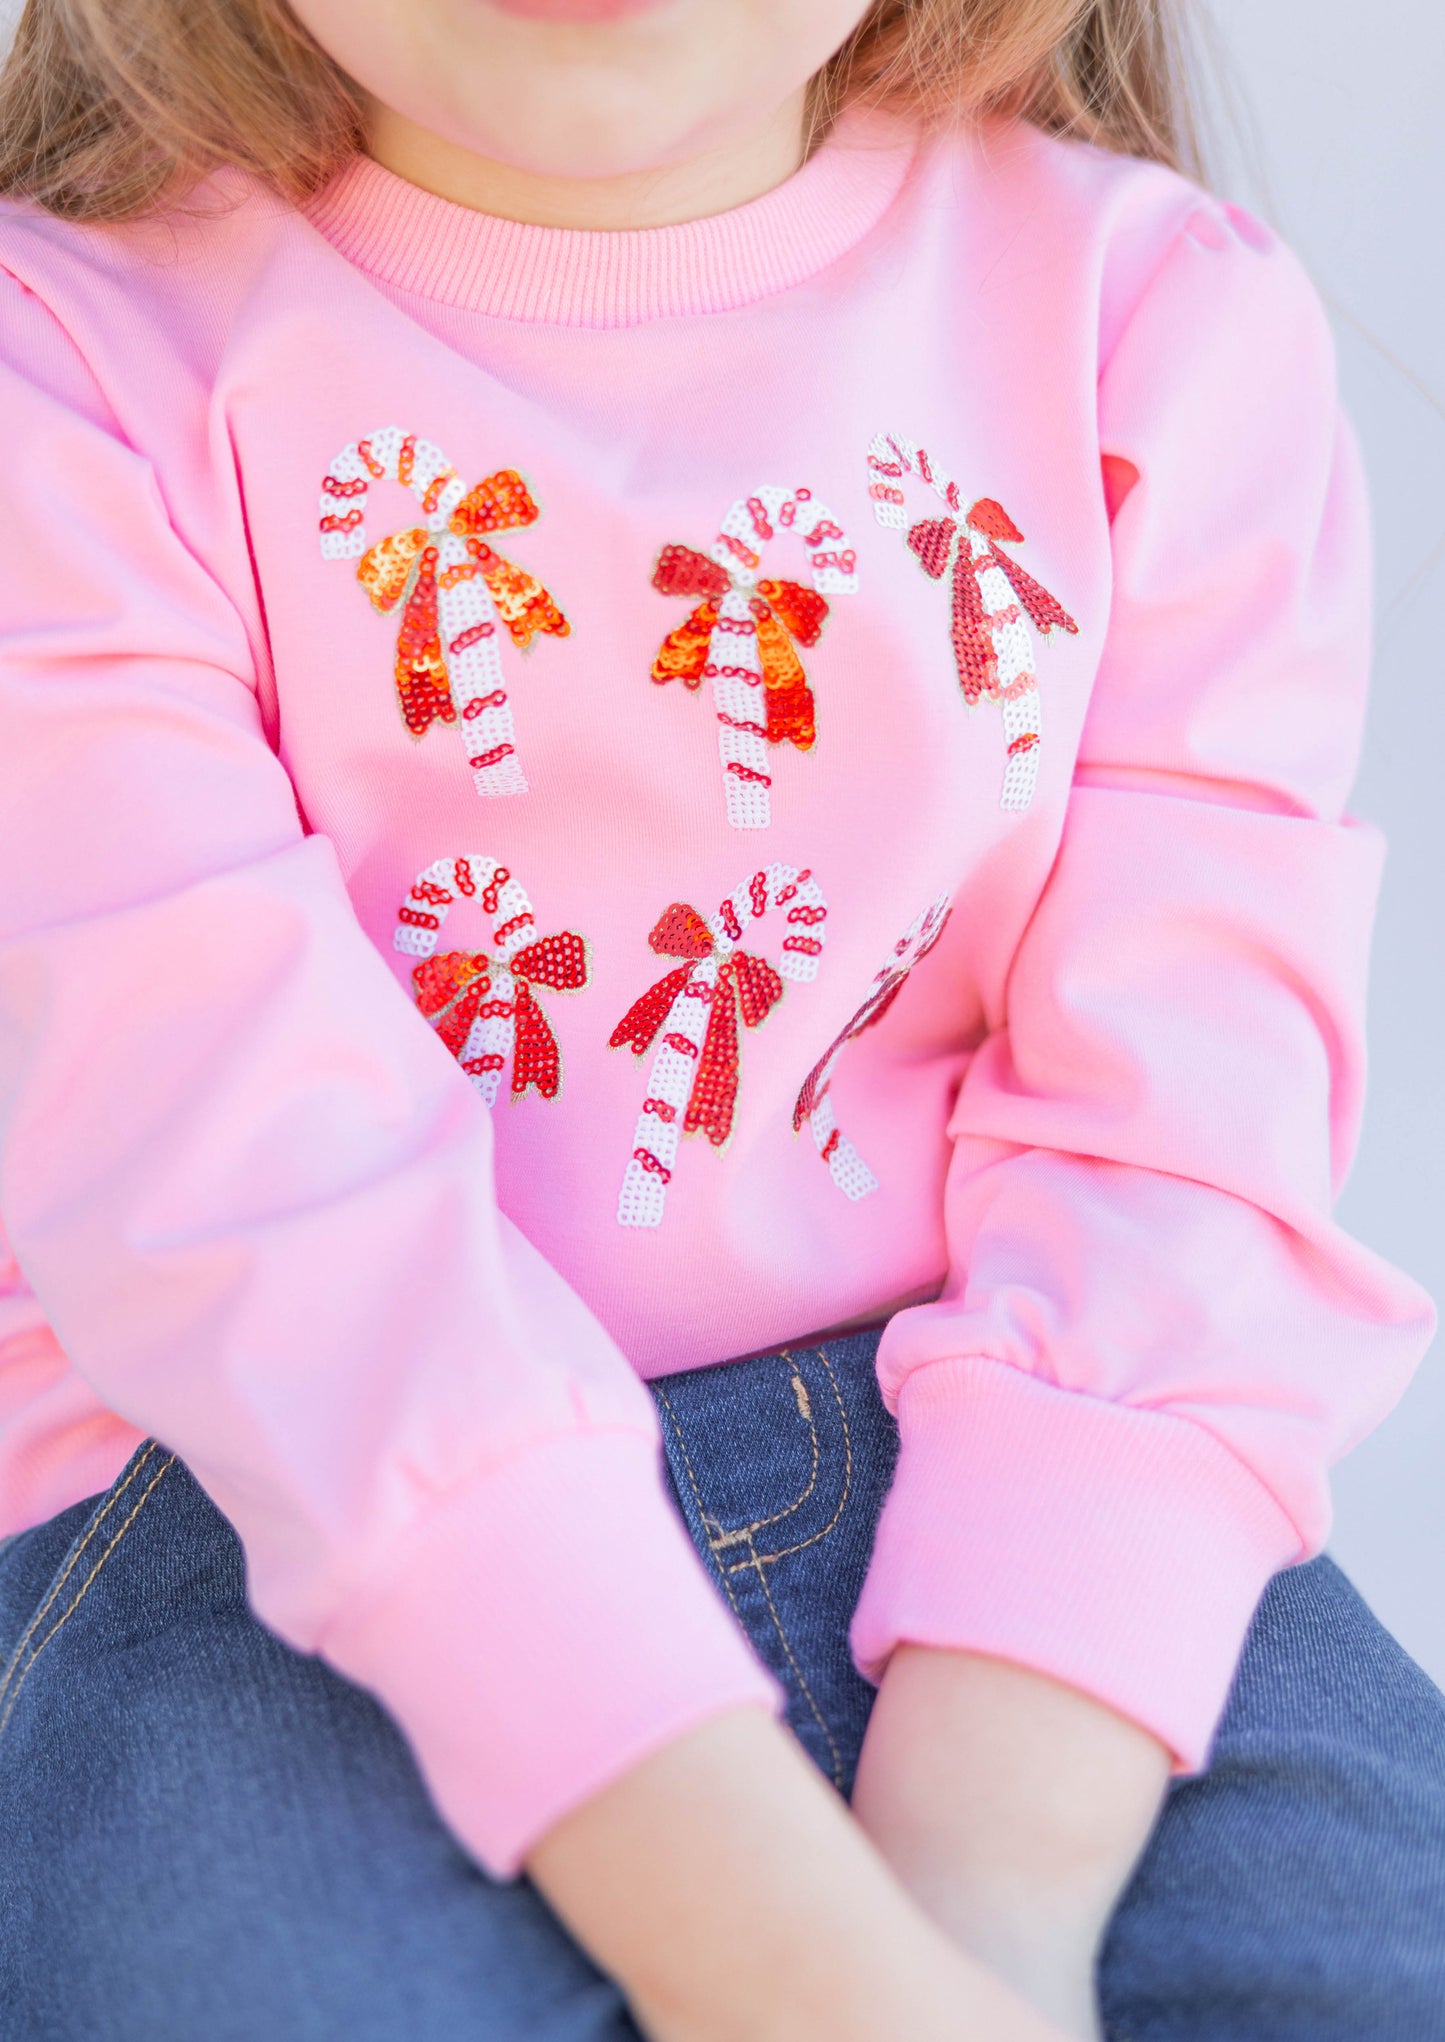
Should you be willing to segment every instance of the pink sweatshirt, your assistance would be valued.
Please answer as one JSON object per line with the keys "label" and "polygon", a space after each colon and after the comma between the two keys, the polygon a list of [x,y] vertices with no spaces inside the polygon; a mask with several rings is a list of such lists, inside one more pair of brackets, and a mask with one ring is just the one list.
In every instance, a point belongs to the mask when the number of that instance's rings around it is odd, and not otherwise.
{"label": "pink sweatshirt", "polygon": [[548,1823],[656,1745],[723,1708],[776,1702],[665,1498],[648,1378],[891,1313],[879,1365],[903,1446],[853,1637],[874,1676],[900,1639],[1002,1655],[1101,1696],[1200,1766],[1262,1585],[1326,1534],[1326,1466],[1387,1411],[1429,1336],[1428,1301],[1330,1221],[1361,1109],[1361,1009],[1380,840],[1344,815],[1365,701],[1368,542],[1356,454],[1338,419],[1327,325],[1298,265],[1258,224],[1163,171],[1020,131],[932,146],[855,116],[784,186],[722,217],[617,235],[535,229],[468,212],[360,160],[304,215],[230,178],[166,226],[86,231],[11,209],[0,220],[6,535],[0,584],[0,1213],[0,1530],[25,1526],[106,1485],[146,1432],[182,1455],[243,1536],[258,1615],[378,1695],[408,1733],[443,1815],[486,1866],[508,1873]]}

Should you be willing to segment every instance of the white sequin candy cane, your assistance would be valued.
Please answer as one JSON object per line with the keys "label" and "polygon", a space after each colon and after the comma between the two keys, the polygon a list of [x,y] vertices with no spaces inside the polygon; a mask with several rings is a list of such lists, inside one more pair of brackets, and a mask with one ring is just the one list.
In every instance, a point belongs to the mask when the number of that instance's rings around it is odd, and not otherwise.
{"label": "white sequin candy cane", "polygon": [[[825,937],[827,903],[810,871],[772,863],[738,887],[709,918],[676,902],[659,918],[648,941],[656,954],[683,960],[636,1002],[611,1036],[612,1047],[629,1046],[640,1057],[657,1042],[619,1198],[618,1219],[623,1226],[658,1227],[682,1134],[700,1132],[720,1147],[731,1133],[740,1072],[738,1026],[758,1027],[784,993],[784,979],[803,984],[816,977]],[[776,964],[748,949],[750,929],[773,913],[781,918],[783,933]]]}
{"label": "white sequin candy cane", "polygon": [[[1047,638],[1057,628],[1073,634],[1079,627],[1051,594],[999,549],[999,542],[1019,543],[1024,536],[996,500],[982,497],[966,508],[958,484],[920,447],[904,437],[879,433],[868,450],[869,493],[877,523],[902,532],[926,573],[939,580],[952,570],[952,639],[962,690],[970,709],[984,696],[1001,704],[1007,751],[1000,806],[1017,811],[1028,809],[1036,788],[1041,737],[1040,702],[1028,623]],[[905,509],[904,475],[917,475],[946,505],[950,515],[910,522]]]}
{"label": "white sequin candy cane", "polygon": [[837,1124],[830,1089],[832,1071],[845,1045],[883,1018],[914,966],[930,951],[941,935],[950,911],[950,896],[942,894],[917,917],[893,947],[858,1010],[815,1065],[800,1090],[793,1117],[795,1132],[807,1121],[819,1152],[835,1184],[851,1200],[860,1200],[878,1189],[878,1182],[865,1160]]}
{"label": "white sequin candy cane", "polygon": [[[588,962],[585,939],[570,930],[538,938],[531,904],[522,886],[494,858],[472,856],[438,860],[420,872],[399,912],[393,948],[419,960],[412,973],[415,1000],[489,1106],[495,1103],[504,1070],[511,1063],[514,1100],[532,1086],[546,1099],[556,1098],[561,1082],[560,1053],[534,987],[573,991],[587,984]],[[436,953],[440,932],[454,902],[474,900],[489,923],[489,951]]]}
{"label": "white sequin candy cane", "polygon": [[[708,678],[717,725],[728,821],[739,829],[765,829],[771,822],[769,747],[788,742],[808,751],[816,740],[815,704],[795,645],[815,646],[828,611],[827,596],[857,592],[856,557],[840,524],[810,490],[766,485],[729,507],[716,538],[704,553],[681,545],[664,546],[655,568],[652,585],[663,594],[702,597],[702,602],[664,642],[651,671],[658,684],[680,678],[692,690]],[[762,576],[764,550],[776,537],[794,532],[807,550],[812,587]]]}
{"label": "white sequin candy cane", "polygon": [[[508,796],[527,791],[499,653],[502,628],[524,650],[539,632],[565,637],[571,629],[542,584],[491,549],[486,535],[535,522],[540,512],[517,471],[500,470],[469,490],[440,450],[427,440],[388,426],[346,446],[332,463],[321,484],[320,546],[325,559],[358,559],[357,576],[378,610],[401,609],[395,675],[402,716],[411,735],[420,739],[435,720],[459,725],[476,790],[482,796]],[[365,524],[369,487],[382,479],[398,481],[419,501],[421,522],[370,545]]]}

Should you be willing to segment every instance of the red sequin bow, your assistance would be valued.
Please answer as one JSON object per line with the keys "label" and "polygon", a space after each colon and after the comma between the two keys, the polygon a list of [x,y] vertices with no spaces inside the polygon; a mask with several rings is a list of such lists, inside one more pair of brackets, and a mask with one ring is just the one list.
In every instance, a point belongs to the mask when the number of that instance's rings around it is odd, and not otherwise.
{"label": "red sequin bow", "polygon": [[[970,707],[984,697],[999,700],[998,657],[978,577],[990,568],[998,568],[1035,629],[1046,636],[1057,628],[1076,634],[1078,626],[1052,595],[1015,561],[1000,552],[998,542],[1020,543],[1024,536],[998,502],[984,497],[960,517],[934,517],[912,525],[907,534],[907,543],[931,578],[942,579],[952,562],[952,639],[962,690]],[[976,553],[970,535],[977,534],[988,543]],[[1002,621],[995,611],[992,622]]]}
{"label": "red sequin bow", "polygon": [[[826,600],[815,591],[793,581],[769,579],[751,585],[747,605],[756,630],[766,709],[765,738],[774,746],[788,741],[801,751],[810,750],[816,739],[815,703],[793,641],[809,649],[816,645],[829,610]],[[652,576],[652,586],[662,594],[704,598],[685,621],[666,637],[652,666],[651,677],[659,685],[677,678],[694,691],[708,672],[709,647],[720,617],[720,600],[735,585],[729,571],[711,558],[688,547],[670,544],[663,548]]]}
{"label": "red sequin bow", "polygon": [[492,550],[482,534],[533,524],[540,512],[520,474],[506,468],[484,479],[462,498],[448,520],[449,533],[465,541],[467,559],[439,570],[436,536],[421,525],[400,531],[374,544],[358,561],[357,575],[377,610],[390,611],[402,604],[394,671],[399,702],[406,726],[414,737],[422,736],[435,720],[450,724],[456,719],[438,613],[439,578],[444,585],[480,576],[515,644],[525,651],[538,633],[567,636],[571,626],[539,580]]}
{"label": "red sequin bow", "polygon": [[[768,961],[736,948],[718,963],[716,983],[694,985],[694,995],[709,1002],[708,1023],[684,1115],[684,1133],[702,1130],[716,1147],[725,1143],[731,1132],[740,1071],[738,1015],[749,1029],[760,1025],[785,992],[782,978]],[[638,1057],[650,1048],[680,992],[691,981],[700,961],[715,954],[715,941],[704,918],[688,905],[676,902],[664,912],[649,935],[649,945],[657,954],[687,960],[654,984],[628,1011],[609,1039],[612,1047],[630,1046]],[[692,1055],[692,1046],[679,1036],[675,1045]]]}
{"label": "red sequin bow", "polygon": [[[491,1016],[514,1022],[511,1089],[514,1099],[533,1086],[549,1101],[558,1095],[561,1073],[560,1054],[553,1031],[532,990],[535,985],[560,990],[578,990],[587,984],[586,946],[581,936],[567,930],[538,940],[505,959],[481,953],[447,952],[419,961],[412,974],[417,1006],[459,1061],[474,1020]],[[505,1059],[496,1053],[462,1061],[470,1075],[503,1068]],[[488,998],[494,991],[494,972],[509,971],[515,984],[513,999]]]}

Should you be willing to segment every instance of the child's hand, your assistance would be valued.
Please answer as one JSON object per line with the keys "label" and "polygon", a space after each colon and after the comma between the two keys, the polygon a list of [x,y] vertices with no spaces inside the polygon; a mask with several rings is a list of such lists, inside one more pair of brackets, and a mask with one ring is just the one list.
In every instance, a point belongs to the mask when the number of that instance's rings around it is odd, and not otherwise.
{"label": "child's hand", "polygon": [[760,1711],[739,1711],[705,1724],[647,1759],[552,1828],[530,1856],[529,1873],[582,1944],[621,1983],[650,2042],[1064,2042],[1061,2033],[945,1937],[912,1901],[786,1731]]}
{"label": "child's hand", "polygon": [[966,1653],[904,1646],[890,1660],[866,1735],[854,1798],[854,1813],[924,1910],[959,1944],[1016,1986],[1072,2036],[1097,2037],[1094,1961],[1108,1919],[1154,1822],[1169,1774],[1169,1754],[1147,1732],[1080,1692],[1018,1666]]}

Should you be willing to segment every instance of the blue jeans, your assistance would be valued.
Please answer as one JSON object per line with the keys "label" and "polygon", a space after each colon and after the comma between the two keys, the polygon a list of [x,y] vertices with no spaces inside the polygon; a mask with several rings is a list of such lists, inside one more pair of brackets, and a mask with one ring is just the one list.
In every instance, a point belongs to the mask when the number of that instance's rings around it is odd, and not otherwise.
{"label": "blue jeans", "polygon": [[[0,2039],[21,2042],[637,2042],[625,2006],[526,1883],[492,1884],[435,1817],[401,1736],[370,1698],[274,1638],[247,1611],[237,1538],[180,1462],[148,1444],[107,1498],[80,1504],[0,1550],[0,1885]],[[1338,1571],[1323,1559],[1278,1576],[1259,1608],[1209,1773],[1176,1785],[1113,1924],[1100,1967],[1101,2002],[1115,2042],[1445,2042],[1445,1699],[1381,1629]],[[874,1333],[669,1378],[655,1385],[678,1503],[720,1589],[789,1695],[791,1725],[815,1762],[846,1791],[874,1693],[852,1668],[845,1638],[897,1444],[873,1378]]]}

